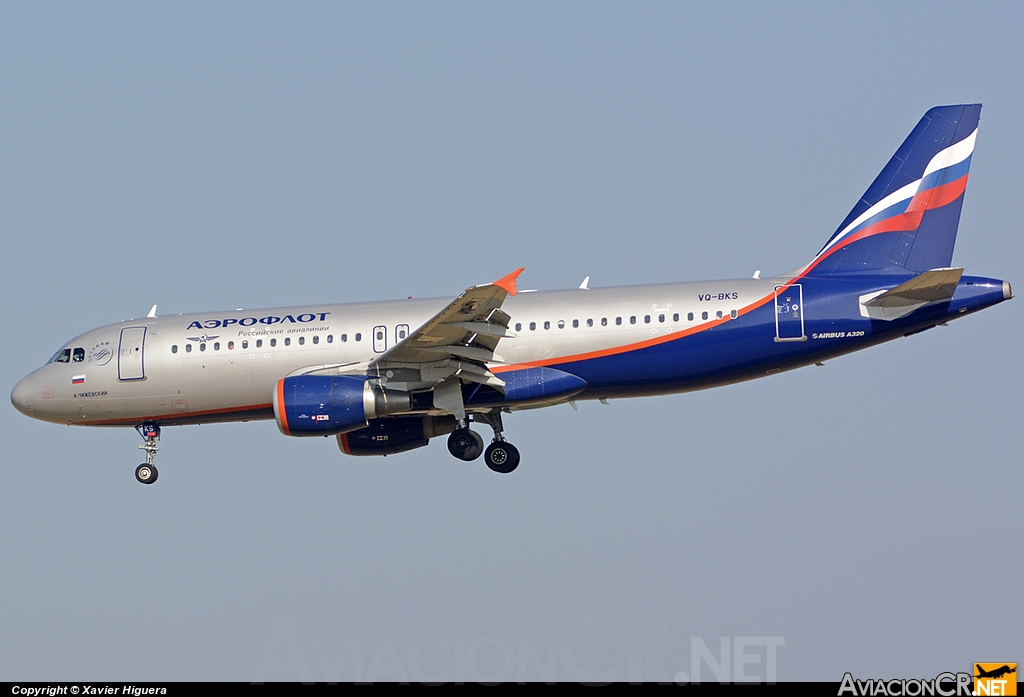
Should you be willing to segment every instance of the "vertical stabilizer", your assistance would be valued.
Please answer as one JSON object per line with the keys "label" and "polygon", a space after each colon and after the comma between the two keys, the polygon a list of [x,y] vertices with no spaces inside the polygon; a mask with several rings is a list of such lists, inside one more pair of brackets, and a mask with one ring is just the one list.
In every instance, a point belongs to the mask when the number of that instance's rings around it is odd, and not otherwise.
{"label": "vertical stabilizer", "polygon": [[864,272],[907,271],[915,273],[950,266],[979,120],[981,104],[934,107],[927,112],[815,258],[803,271],[815,276]]}

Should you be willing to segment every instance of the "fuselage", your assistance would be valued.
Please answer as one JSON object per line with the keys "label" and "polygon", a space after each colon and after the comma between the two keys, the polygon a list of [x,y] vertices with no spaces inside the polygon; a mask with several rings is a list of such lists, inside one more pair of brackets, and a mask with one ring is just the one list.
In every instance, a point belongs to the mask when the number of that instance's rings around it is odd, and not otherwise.
{"label": "fuselage", "polygon": [[[501,308],[511,316],[512,336],[501,339],[490,369],[497,375],[528,366],[552,367],[579,377],[588,385],[575,399],[627,397],[683,392],[746,380],[813,363],[940,324],[1012,297],[1008,283],[999,280],[963,276],[950,301],[926,306],[899,320],[885,321],[866,316],[859,302],[865,295],[895,287],[911,275],[888,274],[819,278],[771,278],[521,293],[507,299]],[[271,395],[279,378],[321,367],[364,373],[368,364],[445,308],[449,298],[209,312],[130,320],[88,331],[66,343],[51,361],[22,380],[15,388],[11,400],[19,410],[34,418],[64,424],[136,426],[144,422],[171,425],[274,418]],[[386,385],[389,375],[376,376]]]}

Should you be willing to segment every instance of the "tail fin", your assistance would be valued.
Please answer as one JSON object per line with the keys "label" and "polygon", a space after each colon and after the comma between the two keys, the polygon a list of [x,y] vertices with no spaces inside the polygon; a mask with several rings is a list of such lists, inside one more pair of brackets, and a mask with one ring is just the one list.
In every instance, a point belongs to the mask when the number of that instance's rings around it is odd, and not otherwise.
{"label": "tail fin", "polygon": [[908,271],[917,273],[950,266],[977,130],[981,104],[934,107],[927,112],[812,262],[800,271],[816,276],[865,272]]}

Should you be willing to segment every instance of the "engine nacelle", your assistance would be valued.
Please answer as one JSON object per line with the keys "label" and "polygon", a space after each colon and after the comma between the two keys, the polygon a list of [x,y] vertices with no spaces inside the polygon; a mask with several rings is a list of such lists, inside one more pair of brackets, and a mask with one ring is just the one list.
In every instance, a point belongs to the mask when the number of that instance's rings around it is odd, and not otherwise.
{"label": "engine nacelle", "polygon": [[345,454],[362,456],[394,454],[426,446],[430,438],[450,433],[457,427],[454,416],[409,415],[383,418],[374,420],[365,428],[337,435],[339,447]]}
{"label": "engine nacelle", "polygon": [[279,379],[274,393],[273,404],[276,421],[282,433],[292,436],[322,436],[343,433],[363,428],[373,419],[386,415],[408,410],[410,406],[410,393],[383,389],[361,376],[335,376],[303,375]]}

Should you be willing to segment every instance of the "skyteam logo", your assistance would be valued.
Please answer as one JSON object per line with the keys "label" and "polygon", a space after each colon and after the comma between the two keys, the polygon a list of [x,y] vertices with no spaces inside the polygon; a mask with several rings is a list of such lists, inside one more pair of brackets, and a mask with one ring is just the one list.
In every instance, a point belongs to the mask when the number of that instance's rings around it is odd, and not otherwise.
{"label": "skyteam logo", "polygon": [[89,361],[98,366],[103,366],[110,362],[113,356],[113,350],[111,349],[109,340],[95,344],[90,350],[89,357]]}

